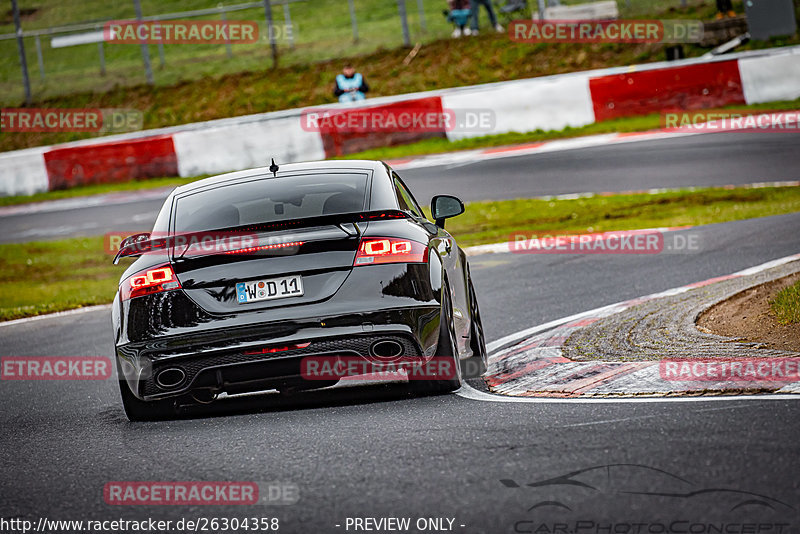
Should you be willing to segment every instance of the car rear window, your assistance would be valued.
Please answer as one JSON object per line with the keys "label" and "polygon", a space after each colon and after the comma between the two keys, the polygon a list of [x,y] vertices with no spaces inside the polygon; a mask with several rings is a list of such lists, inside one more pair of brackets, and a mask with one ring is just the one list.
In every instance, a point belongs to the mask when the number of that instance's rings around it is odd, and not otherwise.
{"label": "car rear window", "polygon": [[268,175],[249,181],[227,185],[181,197],[177,200],[175,232],[179,233],[212,230],[244,225],[267,223],[285,220],[359,212],[364,211],[368,174],[346,173],[333,173],[282,177],[275,178]]}

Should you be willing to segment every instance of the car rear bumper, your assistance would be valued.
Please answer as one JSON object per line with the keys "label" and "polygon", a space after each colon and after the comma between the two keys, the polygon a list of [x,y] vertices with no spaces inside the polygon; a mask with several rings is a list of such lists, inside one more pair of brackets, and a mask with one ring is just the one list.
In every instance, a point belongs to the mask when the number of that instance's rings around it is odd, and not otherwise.
{"label": "car rear bumper", "polygon": [[[204,389],[217,392],[238,393],[276,388],[288,383],[302,381],[301,361],[308,356],[344,356],[368,359],[373,358],[373,345],[380,340],[391,340],[401,345],[404,356],[429,358],[435,353],[439,330],[440,307],[427,305],[369,312],[281,321],[276,323],[263,323],[237,328],[220,328],[163,337],[146,342],[122,344],[116,348],[121,380],[125,380],[134,395],[143,400],[153,400],[183,395],[192,391]],[[173,378],[182,376],[182,380],[161,380],[167,370],[173,371]],[[311,388],[329,385],[318,382],[306,385]]]}

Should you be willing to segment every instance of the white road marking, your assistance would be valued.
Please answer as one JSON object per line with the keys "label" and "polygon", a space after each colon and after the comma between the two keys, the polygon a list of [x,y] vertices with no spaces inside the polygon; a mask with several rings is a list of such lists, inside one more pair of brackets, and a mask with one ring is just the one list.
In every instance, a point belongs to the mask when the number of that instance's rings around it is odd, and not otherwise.
{"label": "white road marking", "polygon": [[488,402],[514,403],[557,404],[591,404],[595,403],[612,404],[643,403],[668,403],[701,402],[736,401],[749,400],[753,401],[776,400],[800,400],[800,395],[790,394],[744,395],[727,395],[699,397],[661,397],[585,398],[515,397],[492,394],[477,390],[465,383],[460,389],[453,393],[465,399]]}
{"label": "white road marking", "polygon": [[[757,129],[748,127],[734,128],[715,127],[716,121],[695,125],[696,129],[677,130],[673,129],[664,129],[626,133],[610,133],[551,140],[509,148],[504,150],[493,147],[422,156],[410,159],[387,162],[396,170],[400,170],[457,165],[462,162],[475,163],[483,161],[541,154],[572,150],[634,143],[646,141],[667,140],[700,135],[717,134],[734,131],[757,131]],[[775,114],[766,113],[755,117],[771,117]]]}
{"label": "white road marking", "polygon": [[120,192],[52,200],[0,207],[0,217],[19,215],[25,215],[48,212],[65,211],[139,202],[161,200],[165,199],[175,186],[170,186],[158,188],[135,191]]}
{"label": "white road marking", "polygon": [[158,214],[157,212],[148,212],[146,213],[142,213],[136,214],[131,217],[131,221],[135,223],[142,222],[154,222]]}
{"label": "white road marking", "polygon": [[40,315],[2,322],[0,322],[0,327],[11,326],[41,320],[66,316],[75,315],[111,309],[111,304],[103,304],[105,305],[100,305],[84,307],[71,310]]}
{"label": "white road marking", "polygon": [[652,418],[657,417],[661,417],[661,414],[653,414],[649,415],[646,415],[612,419],[593,421],[578,423],[561,425],[557,428],[567,428],[597,425],[624,422],[642,419]]}

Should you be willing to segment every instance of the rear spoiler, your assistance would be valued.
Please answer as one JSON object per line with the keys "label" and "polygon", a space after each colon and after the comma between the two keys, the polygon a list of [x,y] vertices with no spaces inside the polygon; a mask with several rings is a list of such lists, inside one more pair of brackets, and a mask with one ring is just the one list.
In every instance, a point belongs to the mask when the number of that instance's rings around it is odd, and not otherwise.
{"label": "rear spoiler", "polygon": [[[326,225],[337,225],[370,221],[409,218],[408,214],[400,210],[382,210],[377,211],[330,215],[289,220],[272,223],[257,224],[178,234],[166,234],[161,237],[155,237],[150,233],[142,233],[133,235],[126,238],[121,242],[120,247],[112,262],[116,265],[121,257],[138,257],[146,253],[161,250],[166,251],[174,246],[196,241],[223,233],[228,234],[265,232]],[[355,237],[359,234],[357,227],[354,231],[343,228],[350,236]]]}

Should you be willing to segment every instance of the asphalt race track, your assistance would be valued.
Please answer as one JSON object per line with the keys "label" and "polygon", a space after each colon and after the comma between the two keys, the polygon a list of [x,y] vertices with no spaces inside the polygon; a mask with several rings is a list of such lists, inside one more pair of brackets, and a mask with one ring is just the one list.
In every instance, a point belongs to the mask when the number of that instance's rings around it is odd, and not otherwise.
{"label": "asphalt race track", "polygon": [[[686,401],[621,401],[491,402],[454,395],[412,398],[402,384],[280,397],[268,394],[224,401],[214,411],[196,412],[186,419],[162,423],[129,423],[122,412],[115,380],[76,382],[0,382],[0,496],[0,516],[33,519],[148,519],[278,517],[283,532],[355,532],[347,518],[392,517],[453,519],[452,532],[537,532],[542,534],[687,533],[705,534],[712,525],[735,525],[725,532],[745,534],[744,523],[763,525],[758,534],[797,532],[800,527],[800,400],[756,397]],[[700,250],[645,256],[487,254],[470,259],[489,341],[531,326],[607,304],[737,271],[800,251],[800,213],[682,230],[697,234]],[[796,179],[798,165],[789,147],[791,136],[778,136],[757,148],[766,134],[739,136],[743,143],[734,149],[705,135],[702,142],[665,141],[667,157],[647,143],[581,152],[595,167],[572,152],[483,163],[452,170],[476,184],[490,175],[509,182],[509,196],[520,196],[527,161],[529,176],[550,176],[553,184],[531,183],[527,194]],[[103,499],[104,483],[130,480],[169,481],[278,481],[297,485],[301,499],[294,505],[220,506],[108,506]],[[113,355],[109,312],[102,310],[0,326],[1,355]],[[619,185],[611,178],[594,184],[591,177],[603,174],[600,162],[624,161],[634,149],[652,154],[618,170]],[[746,163],[773,144],[783,148],[763,162]],[[560,157],[563,191],[555,191]],[[460,193],[443,177],[441,191]],[[588,470],[546,485],[536,483]],[[660,168],[671,160],[672,170]]]}
{"label": "asphalt race track", "polygon": [[[655,141],[645,141],[507,158],[474,163],[405,170],[401,174],[422,205],[427,205],[433,195],[444,193],[454,194],[467,201],[520,198],[571,193],[638,190],[663,187],[668,188],[752,183],[756,182],[797,180],[797,155],[800,151],[800,136],[783,133],[741,132],[700,135]],[[66,237],[76,235],[95,235],[110,231],[148,231],[166,194],[166,190],[160,195],[143,199],[129,194],[127,203],[93,206],[68,205],[69,209],[7,216],[0,208],[0,219],[3,230],[0,242],[15,242]]]}

